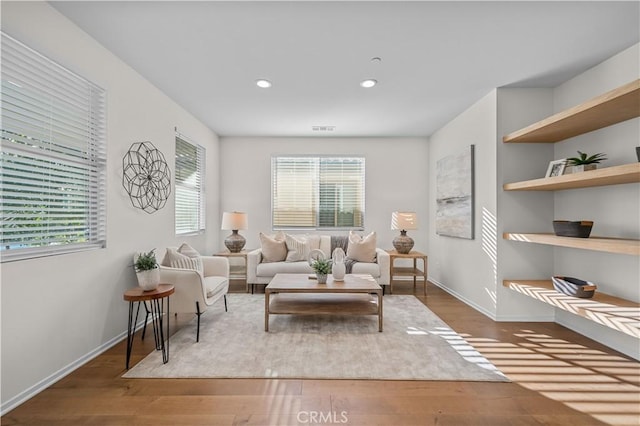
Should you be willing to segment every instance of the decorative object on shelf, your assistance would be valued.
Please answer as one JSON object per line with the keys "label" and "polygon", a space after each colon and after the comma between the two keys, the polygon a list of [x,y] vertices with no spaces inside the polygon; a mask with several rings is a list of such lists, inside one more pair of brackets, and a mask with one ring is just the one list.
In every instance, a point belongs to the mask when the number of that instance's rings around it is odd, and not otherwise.
{"label": "decorative object on shelf", "polygon": [[392,213],[391,226],[391,230],[400,230],[400,235],[395,237],[392,243],[397,252],[403,254],[408,254],[412,249],[414,245],[414,240],[406,234],[406,230],[417,230],[417,216],[415,212],[399,212],[397,211]]}
{"label": "decorative object on shelf", "polygon": [[553,276],[552,280],[555,290],[573,297],[584,298],[592,298],[597,287],[594,283],[571,277],[557,276]]}
{"label": "decorative object on shelf", "polygon": [[559,176],[563,175],[567,164],[567,159],[561,159],[559,160],[555,160],[550,162],[547,169],[545,176],[546,178],[551,177]]}
{"label": "decorative object on shelf", "polygon": [[129,196],[134,207],[141,209],[148,213],[153,213],[164,207],[171,192],[171,173],[164,156],[150,141],[133,143],[123,158],[123,178],[122,183]]}
{"label": "decorative object on shelf", "polygon": [[235,212],[224,212],[222,219],[221,230],[232,230],[232,233],[224,241],[225,245],[231,253],[239,253],[246,244],[246,240],[242,235],[238,234],[238,230],[244,230],[248,229],[248,218],[247,213],[233,211]]}
{"label": "decorative object on shelf", "polygon": [[637,155],[638,162],[640,162],[640,146],[639,146],[635,148],[636,152],[636,157]]}
{"label": "decorative object on shelf", "polygon": [[437,161],[436,180],[436,199],[437,203],[436,222],[436,231],[438,235],[470,239],[474,239],[474,145],[467,146],[458,154],[445,157]]}
{"label": "decorative object on shelf", "polygon": [[568,237],[589,238],[593,225],[594,221],[575,221],[557,220],[553,220],[553,226],[555,235],[560,236]]}
{"label": "decorative object on shelf", "polygon": [[139,286],[145,291],[151,291],[156,289],[160,282],[160,272],[155,255],[155,249],[154,249],[146,253],[139,253],[134,256],[134,266]]}
{"label": "decorative object on shelf", "polygon": [[333,277],[335,281],[343,281],[346,273],[345,256],[346,256],[344,251],[340,246],[334,249],[332,256],[332,263],[331,272]]}
{"label": "decorative object on shelf", "polygon": [[319,284],[326,284],[327,280],[327,276],[331,270],[331,262],[323,258],[319,258],[313,261],[311,265],[316,274],[316,277]]}
{"label": "decorative object on shelf", "polygon": [[575,157],[567,158],[567,167],[565,171],[566,174],[577,173],[590,170],[595,170],[600,162],[607,159],[604,153],[597,153],[590,156],[586,153],[577,150],[579,157]]}

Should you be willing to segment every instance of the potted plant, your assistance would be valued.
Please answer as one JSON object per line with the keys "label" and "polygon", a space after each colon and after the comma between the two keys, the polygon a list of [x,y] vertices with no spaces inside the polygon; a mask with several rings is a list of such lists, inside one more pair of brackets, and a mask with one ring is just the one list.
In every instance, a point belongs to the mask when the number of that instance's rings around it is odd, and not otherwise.
{"label": "potted plant", "polygon": [[586,153],[579,151],[577,151],[579,155],[578,157],[567,158],[567,166],[569,166],[565,172],[565,174],[575,173],[590,170],[595,170],[600,162],[607,159],[604,153],[600,153],[594,154],[590,156]]}
{"label": "potted plant", "polygon": [[317,281],[321,284],[325,284],[327,280],[327,276],[330,272],[331,268],[331,261],[321,258],[314,260],[311,265],[316,274]]}
{"label": "potted plant", "polygon": [[158,286],[160,281],[160,273],[157,261],[155,255],[155,249],[154,249],[146,253],[140,253],[135,257],[134,268],[135,268],[139,286],[145,291],[155,290]]}

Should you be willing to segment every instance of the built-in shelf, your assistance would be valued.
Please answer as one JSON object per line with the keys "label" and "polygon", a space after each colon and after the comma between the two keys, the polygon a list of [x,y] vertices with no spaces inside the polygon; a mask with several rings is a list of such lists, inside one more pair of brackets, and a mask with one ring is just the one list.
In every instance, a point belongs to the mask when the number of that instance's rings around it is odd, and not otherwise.
{"label": "built-in shelf", "polygon": [[503,238],[508,240],[549,245],[563,247],[592,250],[611,253],[624,254],[640,256],[640,240],[599,237],[580,238],[568,237],[563,237],[548,233],[504,233]]}
{"label": "built-in shelf", "polygon": [[509,183],[503,185],[504,191],[549,191],[571,189],[631,183],[640,183],[640,162],[576,173],[552,177]]}
{"label": "built-in shelf", "polygon": [[545,143],[556,142],[612,125],[640,116],[640,79],[632,82],[566,110],[503,137],[503,143]]}
{"label": "built-in shelf", "polygon": [[555,290],[550,280],[504,280],[503,285],[510,289],[555,307],[588,319],[595,322],[640,339],[640,303],[635,302],[602,293],[596,290],[594,297],[590,299],[571,297]]}

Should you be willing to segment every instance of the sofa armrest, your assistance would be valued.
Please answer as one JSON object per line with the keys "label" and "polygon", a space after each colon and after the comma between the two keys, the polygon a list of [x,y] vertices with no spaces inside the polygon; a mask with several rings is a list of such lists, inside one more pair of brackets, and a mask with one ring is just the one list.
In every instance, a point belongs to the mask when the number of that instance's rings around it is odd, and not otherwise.
{"label": "sofa armrest", "polygon": [[214,276],[220,276],[224,277],[229,278],[229,270],[230,268],[228,259],[224,257],[220,256],[201,256],[202,261],[203,265],[203,274],[205,277]]}
{"label": "sofa armrest", "polygon": [[384,250],[376,247],[377,264],[378,263],[380,269],[380,273],[379,284],[384,285],[388,285],[390,282],[390,257],[388,253]]}
{"label": "sofa armrest", "polygon": [[247,253],[247,284],[255,284],[257,275],[257,266],[261,263],[262,257],[262,253],[260,248],[251,251]]}
{"label": "sofa armrest", "polygon": [[195,300],[204,304],[206,299],[205,291],[202,280],[202,276],[197,270],[174,268],[160,265],[160,279],[162,283],[166,283],[174,285],[176,289],[175,293],[171,296],[170,307],[171,312],[195,312]]}

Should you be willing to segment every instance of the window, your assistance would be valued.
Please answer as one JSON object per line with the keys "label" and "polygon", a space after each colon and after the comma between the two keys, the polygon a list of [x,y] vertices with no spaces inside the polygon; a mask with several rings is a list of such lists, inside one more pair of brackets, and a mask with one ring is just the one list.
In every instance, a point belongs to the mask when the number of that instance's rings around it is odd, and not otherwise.
{"label": "window", "polygon": [[176,134],[175,183],[175,226],[176,234],[198,233],[205,229],[204,187],[204,173],[205,149],[199,145],[189,142],[182,136]]}
{"label": "window", "polygon": [[338,228],[364,229],[364,201],[365,159],[360,157],[319,157],[297,156],[272,156],[272,225],[274,229],[308,228],[315,229]]}
{"label": "window", "polygon": [[104,247],[106,243],[106,185],[105,90],[55,63],[2,32],[1,110],[2,120],[0,127],[2,142],[0,162],[1,227],[2,231],[0,251],[2,262]]}

